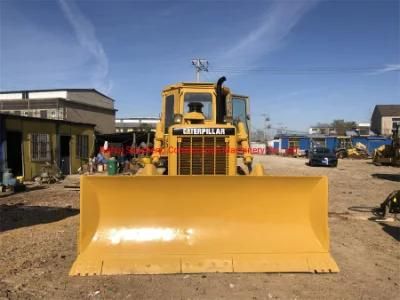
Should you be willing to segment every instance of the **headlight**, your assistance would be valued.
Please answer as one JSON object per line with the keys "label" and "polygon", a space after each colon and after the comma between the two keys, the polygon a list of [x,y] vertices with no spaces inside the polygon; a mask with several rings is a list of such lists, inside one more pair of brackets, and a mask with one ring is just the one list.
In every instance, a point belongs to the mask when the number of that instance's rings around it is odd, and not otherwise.
{"label": "headlight", "polygon": [[180,114],[175,114],[174,117],[174,123],[177,124],[181,124],[183,119],[183,116]]}

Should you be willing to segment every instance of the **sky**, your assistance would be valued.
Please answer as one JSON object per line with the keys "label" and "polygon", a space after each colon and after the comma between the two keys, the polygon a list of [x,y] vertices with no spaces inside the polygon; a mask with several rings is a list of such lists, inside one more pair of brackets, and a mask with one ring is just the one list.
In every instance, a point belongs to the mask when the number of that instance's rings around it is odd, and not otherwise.
{"label": "sky", "polygon": [[273,128],[283,127],[297,131],[306,131],[308,127],[319,122],[325,123],[337,119],[353,120],[359,122],[369,122],[375,104],[400,104],[400,1],[339,1],[298,0],[294,1],[233,0],[139,1],[118,0],[112,1],[24,0],[0,0],[0,91],[57,88],[95,88],[115,99],[117,117],[159,116],[161,93],[164,86],[177,82],[195,80],[195,73],[191,62],[194,57],[209,60],[209,72],[201,72],[201,80],[215,82],[222,74],[228,78],[226,84],[235,93],[249,96],[253,128],[263,128],[266,114]]}

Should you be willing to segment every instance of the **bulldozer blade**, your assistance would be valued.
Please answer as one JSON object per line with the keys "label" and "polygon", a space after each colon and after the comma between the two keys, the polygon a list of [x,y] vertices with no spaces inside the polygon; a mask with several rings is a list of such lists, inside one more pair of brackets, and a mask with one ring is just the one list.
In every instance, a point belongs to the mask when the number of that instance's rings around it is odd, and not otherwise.
{"label": "bulldozer blade", "polygon": [[70,271],[70,275],[147,274],[179,273],[228,272],[339,272],[338,267],[329,252],[328,213],[328,186],[326,177],[240,176],[141,176],[123,177],[81,176],[80,221],[78,256]]}

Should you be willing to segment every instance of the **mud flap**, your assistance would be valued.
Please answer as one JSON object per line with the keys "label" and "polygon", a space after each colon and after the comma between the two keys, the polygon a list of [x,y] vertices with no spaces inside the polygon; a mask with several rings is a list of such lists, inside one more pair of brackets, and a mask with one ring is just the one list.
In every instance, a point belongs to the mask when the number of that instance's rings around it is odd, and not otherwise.
{"label": "mud flap", "polygon": [[328,213],[328,186],[326,177],[233,176],[141,176],[123,177],[81,176],[81,208],[78,256],[70,271],[70,275],[189,273],[220,272],[339,272],[338,267],[329,252]]}

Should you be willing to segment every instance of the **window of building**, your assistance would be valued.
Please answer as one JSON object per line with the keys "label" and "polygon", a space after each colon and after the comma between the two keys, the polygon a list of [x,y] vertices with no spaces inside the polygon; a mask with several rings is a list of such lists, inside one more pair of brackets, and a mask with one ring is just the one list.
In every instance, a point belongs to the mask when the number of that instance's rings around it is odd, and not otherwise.
{"label": "window of building", "polygon": [[50,138],[49,134],[36,133],[32,133],[31,136],[31,155],[32,161],[48,161],[51,159],[50,142]]}
{"label": "window of building", "polygon": [[398,124],[400,127],[400,118],[392,118],[392,129],[395,129]]}
{"label": "window of building", "polygon": [[89,142],[88,137],[87,135],[77,135],[76,150],[76,154],[77,158],[80,158],[85,159],[89,158],[88,145]]}
{"label": "window of building", "polygon": [[47,118],[47,110],[40,110],[40,118]]}

